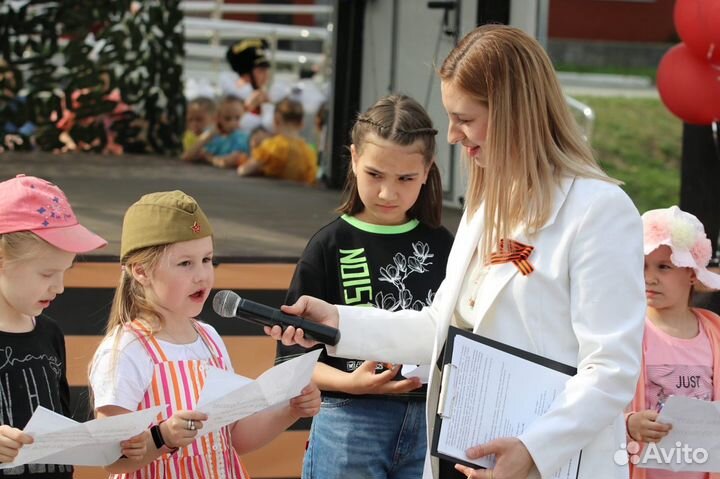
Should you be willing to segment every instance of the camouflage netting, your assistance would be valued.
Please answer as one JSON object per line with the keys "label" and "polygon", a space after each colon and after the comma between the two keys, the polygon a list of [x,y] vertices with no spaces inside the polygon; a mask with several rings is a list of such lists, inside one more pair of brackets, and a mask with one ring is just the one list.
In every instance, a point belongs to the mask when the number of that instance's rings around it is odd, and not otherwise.
{"label": "camouflage netting", "polygon": [[178,0],[153,1],[101,0],[50,1],[28,0],[0,2],[0,150],[38,148],[48,151],[80,150],[111,153],[130,152],[172,153],[179,150],[184,108],[181,79],[184,50],[182,15]]}

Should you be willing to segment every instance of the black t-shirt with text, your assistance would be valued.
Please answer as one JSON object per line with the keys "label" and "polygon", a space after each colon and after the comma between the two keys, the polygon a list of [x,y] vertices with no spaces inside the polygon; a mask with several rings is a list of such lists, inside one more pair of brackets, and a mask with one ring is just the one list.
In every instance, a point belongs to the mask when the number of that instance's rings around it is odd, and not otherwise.
{"label": "black t-shirt with text", "polygon": [[[296,267],[286,299],[286,304],[292,304],[302,295],[314,296],[333,304],[376,307],[392,311],[407,309],[419,310],[430,304],[445,275],[447,261],[453,240],[452,234],[443,227],[431,228],[416,220],[412,220],[402,225],[386,226],[368,224],[350,216],[344,215],[322,228],[311,238]],[[353,372],[363,361],[358,359],[329,357],[324,350],[319,360],[344,372]],[[307,351],[298,346],[289,347],[278,343],[276,363],[283,362]],[[426,385],[419,389],[403,394],[393,394],[385,397],[425,400]],[[337,392],[326,392],[322,394],[345,397],[349,394]]]}
{"label": "black t-shirt with text", "polygon": [[[42,406],[59,414],[70,416],[69,397],[69,387],[66,376],[66,358],[64,336],[55,321],[46,316],[38,316],[33,330],[25,333],[12,333],[0,331],[0,423],[23,429],[38,406]],[[27,479],[68,479],[72,477],[72,467],[64,465],[29,464],[22,466],[0,470],[0,478]]]}

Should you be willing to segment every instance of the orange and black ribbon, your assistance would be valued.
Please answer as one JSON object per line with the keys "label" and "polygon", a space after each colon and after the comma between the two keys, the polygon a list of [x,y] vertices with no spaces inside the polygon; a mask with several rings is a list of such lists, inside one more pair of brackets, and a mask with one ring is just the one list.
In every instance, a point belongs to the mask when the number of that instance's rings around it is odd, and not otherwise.
{"label": "orange and black ribbon", "polygon": [[500,239],[499,251],[495,252],[491,254],[489,264],[499,264],[512,262],[525,277],[534,271],[533,267],[528,260],[528,259],[534,248],[533,246],[524,244],[511,239]]}

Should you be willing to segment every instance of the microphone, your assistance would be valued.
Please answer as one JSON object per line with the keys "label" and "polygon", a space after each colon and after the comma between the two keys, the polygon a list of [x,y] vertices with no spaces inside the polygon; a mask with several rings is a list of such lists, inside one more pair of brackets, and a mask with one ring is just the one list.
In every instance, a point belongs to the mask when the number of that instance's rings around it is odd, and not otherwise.
{"label": "microphone", "polygon": [[226,318],[240,318],[261,325],[271,327],[277,325],[284,330],[289,326],[293,326],[304,331],[306,338],[334,346],[340,341],[340,333],[338,329],[306,320],[300,317],[284,314],[281,310],[274,308],[242,298],[234,292],[227,290],[223,290],[216,293],[213,299],[213,310],[220,316]]}

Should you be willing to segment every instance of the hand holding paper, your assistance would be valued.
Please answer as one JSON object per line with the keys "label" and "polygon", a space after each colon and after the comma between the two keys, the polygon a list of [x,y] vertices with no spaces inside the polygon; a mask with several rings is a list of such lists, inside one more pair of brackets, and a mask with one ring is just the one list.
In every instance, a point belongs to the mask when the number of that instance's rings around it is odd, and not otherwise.
{"label": "hand holding paper", "polygon": [[[529,477],[532,468],[534,464],[532,457],[523,443],[518,438],[499,438],[488,443],[470,448],[466,453],[471,460],[477,460],[491,455],[495,456],[495,463],[493,470],[497,470],[505,477],[517,477],[522,478]],[[474,469],[465,465],[460,464],[455,468],[470,478]]]}
{"label": "hand holding paper", "polygon": [[720,401],[706,401],[678,396],[670,396],[656,421],[671,424],[672,428],[664,438],[656,443],[651,443],[646,446],[637,466],[643,468],[654,468],[675,471],[720,472],[720,437],[717,433],[720,429]]}
{"label": "hand holding paper", "polygon": [[[534,421],[549,409],[567,381],[577,371],[569,366],[451,327],[448,334],[443,361],[441,387],[431,453],[446,460],[464,465],[464,471],[471,471],[479,467],[493,469],[498,463],[506,477],[525,477],[533,462],[526,448],[517,437]],[[558,478],[576,477],[579,469],[580,452],[551,477]]]}
{"label": "hand holding paper", "polygon": [[20,448],[24,445],[32,443],[32,438],[18,429],[7,425],[0,425],[0,463],[12,462],[18,453]]}
{"label": "hand holding paper", "polygon": [[117,460],[121,454],[121,442],[141,433],[151,424],[159,412],[163,410],[165,406],[159,406],[152,408],[127,414],[80,423],[39,406],[22,432],[33,437],[33,443],[23,446],[12,462],[0,464],[0,469],[12,468],[19,465],[36,463],[86,465],[91,466],[105,466]]}
{"label": "hand holding paper", "polygon": [[194,442],[197,437],[204,435],[203,429],[204,423],[207,419],[207,415],[201,412],[186,410],[176,410],[169,419],[160,424],[160,431],[163,439],[166,445],[171,448],[184,447]]}
{"label": "hand holding paper", "polygon": [[319,412],[321,401],[321,394],[319,388],[313,383],[311,383],[302,390],[300,395],[295,397],[290,400],[290,407],[291,405],[293,415],[298,418],[303,418],[315,416]]}

